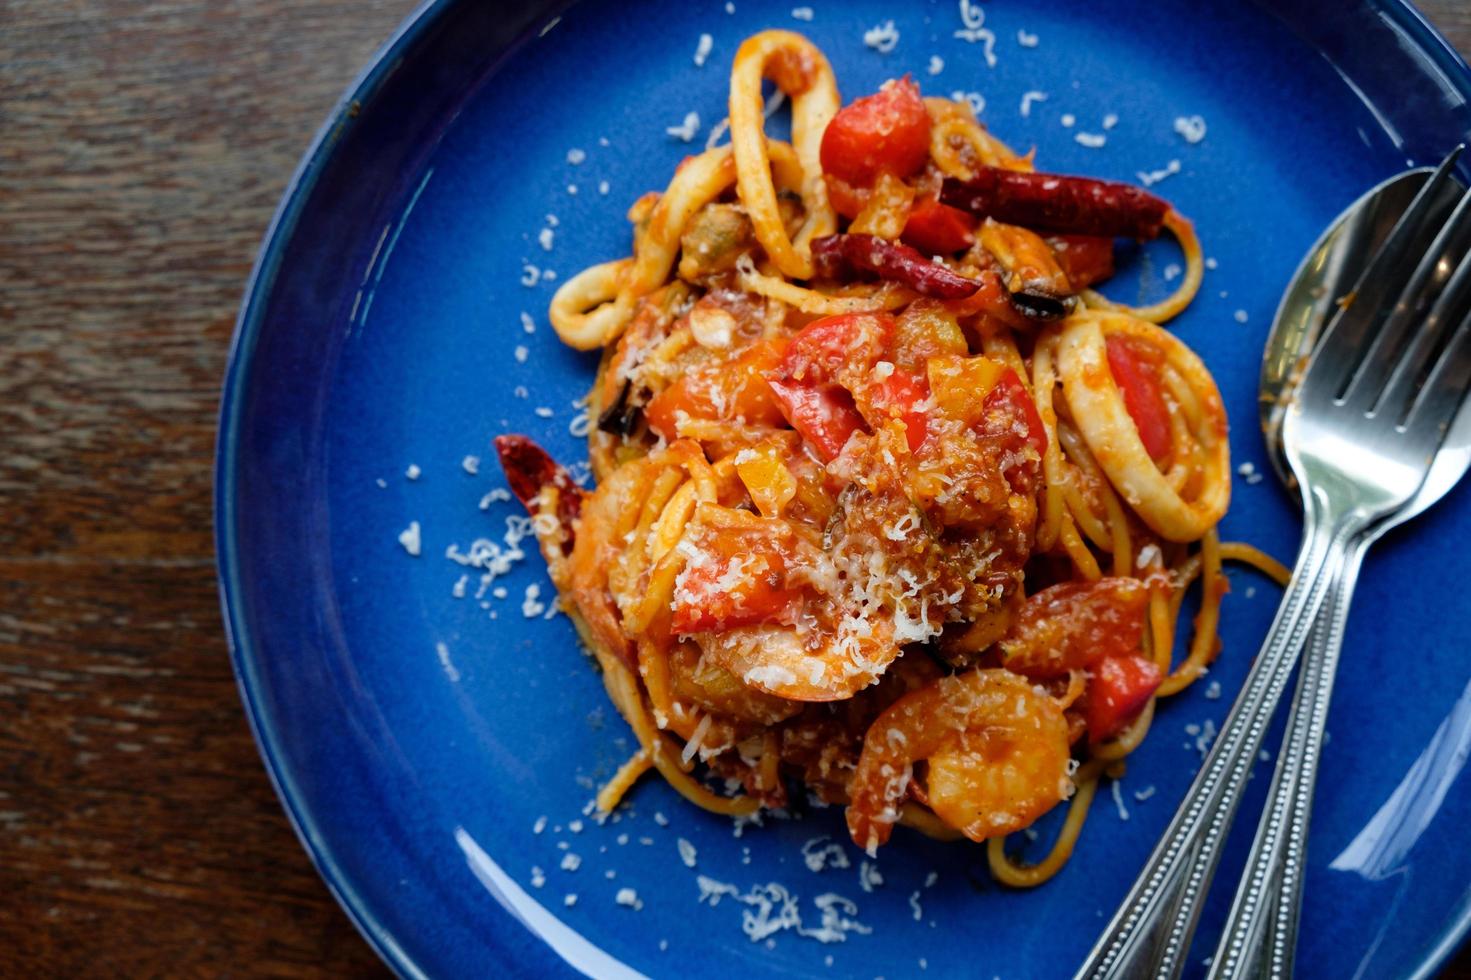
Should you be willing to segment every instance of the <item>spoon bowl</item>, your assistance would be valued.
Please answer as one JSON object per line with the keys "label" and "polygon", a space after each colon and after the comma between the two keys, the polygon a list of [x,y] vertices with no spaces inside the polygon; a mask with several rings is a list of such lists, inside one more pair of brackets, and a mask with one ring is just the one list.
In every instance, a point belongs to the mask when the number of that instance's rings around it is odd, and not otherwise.
{"label": "spoon bowl", "polygon": [[[1405,171],[1389,178],[1364,193],[1330,224],[1302,259],[1282,297],[1265,346],[1259,389],[1259,416],[1271,466],[1288,489],[1295,492],[1296,482],[1285,459],[1281,431],[1287,406],[1332,314],[1350,295],[1360,275],[1435,168],[1425,167]],[[1445,494],[1471,466],[1471,411],[1464,405],[1457,415],[1421,489],[1405,511],[1406,520],[1418,514]],[[1452,179],[1441,188],[1440,198],[1447,206],[1465,190]]]}

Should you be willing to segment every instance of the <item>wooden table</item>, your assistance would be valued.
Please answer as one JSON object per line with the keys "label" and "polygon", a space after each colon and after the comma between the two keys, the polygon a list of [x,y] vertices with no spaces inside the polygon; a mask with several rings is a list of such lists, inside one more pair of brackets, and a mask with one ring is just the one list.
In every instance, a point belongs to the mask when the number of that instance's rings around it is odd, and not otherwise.
{"label": "wooden table", "polygon": [[[216,592],[211,537],[211,463],[218,391],[237,303],[263,230],[304,147],[343,87],[414,3],[330,0],[0,0],[0,976],[380,975],[386,972],[327,893],[283,817],[246,726],[224,647]],[[1471,7],[1462,0],[1425,0],[1424,7],[1463,51],[1471,51]],[[1447,975],[1471,978],[1471,956],[1464,954]]]}

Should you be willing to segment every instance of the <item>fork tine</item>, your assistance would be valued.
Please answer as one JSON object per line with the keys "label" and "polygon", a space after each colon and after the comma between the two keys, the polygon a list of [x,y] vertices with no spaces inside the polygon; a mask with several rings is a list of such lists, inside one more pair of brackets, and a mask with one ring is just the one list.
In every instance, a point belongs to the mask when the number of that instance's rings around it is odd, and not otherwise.
{"label": "fork tine", "polygon": [[1446,347],[1438,359],[1403,424],[1408,433],[1428,441],[1427,451],[1437,450],[1471,387],[1471,310],[1467,310]]}
{"label": "fork tine", "polygon": [[1350,356],[1331,358],[1317,357],[1307,373],[1315,379],[1312,389],[1336,398],[1344,392],[1363,364],[1370,338],[1391,312],[1389,301],[1398,295],[1398,287],[1410,278],[1411,270],[1441,229],[1453,205],[1443,192],[1450,179],[1450,172],[1465,147],[1460,144],[1449,154],[1423,186],[1357,281],[1351,293],[1352,301],[1338,310],[1325,328],[1319,348],[1355,352]]}
{"label": "fork tine", "polygon": [[1448,286],[1455,269],[1471,244],[1471,192],[1463,193],[1454,211],[1437,233],[1359,358],[1359,366],[1339,396],[1344,405],[1370,412],[1385,404],[1382,392],[1391,375],[1418,358],[1417,373],[1422,375],[1431,353],[1438,347],[1448,323],[1453,325],[1457,319],[1453,306],[1449,316],[1436,319],[1431,318],[1437,298]]}
{"label": "fork tine", "polygon": [[[1471,249],[1462,253],[1459,263],[1422,324],[1406,333],[1411,333],[1410,341],[1389,374],[1389,379],[1374,408],[1375,414],[1386,413],[1396,422],[1408,419],[1418,392],[1425,388],[1435,355],[1450,351],[1446,338],[1458,329],[1457,321],[1471,310]],[[1471,213],[1471,194],[1468,194],[1462,208]],[[1471,220],[1467,220],[1467,231],[1471,234]]]}

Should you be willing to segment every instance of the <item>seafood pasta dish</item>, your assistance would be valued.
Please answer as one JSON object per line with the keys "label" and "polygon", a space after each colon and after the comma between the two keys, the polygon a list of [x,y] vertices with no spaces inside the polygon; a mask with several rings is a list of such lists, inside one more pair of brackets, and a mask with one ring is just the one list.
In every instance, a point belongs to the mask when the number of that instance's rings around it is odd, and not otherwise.
{"label": "seafood pasta dish", "polygon": [[[1272,559],[1216,535],[1231,494],[1226,415],[1214,380],[1196,354],[1161,326],[1190,303],[1202,280],[1202,253],[1189,220],[1137,186],[1045,173],[990,134],[966,102],[925,96],[907,75],[844,106],[825,55],[797,33],[769,30],[745,40],[734,57],[729,90],[729,143],[683,160],[664,188],[631,204],[632,256],[591,266],[557,290],[549,318],[564,343],[603,354],[591,392],[590,491],[525,436],[500,436],[496,446],[513,490],[526,506],[561,602],[601,667],[609,694],[637,737],[639,749],[598,794],[607,811],[651,768],[697,806],[732,816],[817,801],[843,807],[853,841],[872,855],[901,824],[932,836],[986,842],[992,874],[1007,885],[1035,885],[1058,871],[1073,849],[1097,786],[1144,740],[1159,702],[1195,682],[1215,656],[1225,559],[1284,574]],[[1167,232],[1179,242],[1185,271],[1171,297],[1142,309],[1115,304],[1090,288],[1112,275],[1115,239],[1149,240]],[[1047,858],[1026,866],[1007,853],[1004,840],[1063,802],[1071,808]],[[766,136],[761,85],[769,79],[791,100],[791,141]],[[1199,587],[1199,611],[1177,657],[1174,639],[1186,592]]]}

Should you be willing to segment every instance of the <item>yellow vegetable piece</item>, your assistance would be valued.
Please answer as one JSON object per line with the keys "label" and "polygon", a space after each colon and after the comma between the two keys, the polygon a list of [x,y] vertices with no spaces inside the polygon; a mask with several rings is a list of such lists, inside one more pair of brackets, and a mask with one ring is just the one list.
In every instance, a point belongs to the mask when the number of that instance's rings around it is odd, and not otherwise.
{"label": "yellow vegetable piece", "polygon": [[928,379],[935,402],[941,412],[953,418],[971,421],[979,418],[984,400],[1006,369],[1004,365],[984,356],[962,357],[951,354],[929,358],[927,366]]}
{"label": "yellow vegetable piece", "polygon": [[779,517],[782,511],[795,495],[797,488],[796,481],[773,446],[763,446],[745,450],[738,454],[735,466],[737,473],[744,484],[760,514],[766,517]]}

